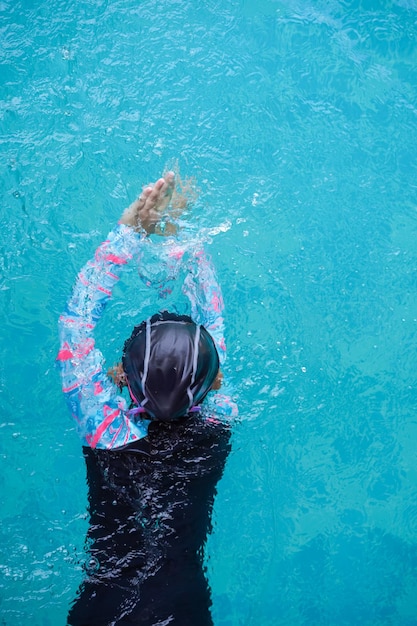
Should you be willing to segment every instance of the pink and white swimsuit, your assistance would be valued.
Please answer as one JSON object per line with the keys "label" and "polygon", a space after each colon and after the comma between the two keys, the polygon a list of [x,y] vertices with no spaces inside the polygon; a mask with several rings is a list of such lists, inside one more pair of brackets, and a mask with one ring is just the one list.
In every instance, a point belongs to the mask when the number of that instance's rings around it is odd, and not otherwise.
{"label": "pink and white swimsuit", "polygon": [[[93,331],[100,318],[123,268],[133,258],[139,258],[144,245],[155,245],[128,226],[118,225],[97,249],[93,257],[83,268],[79,274],[71,297],[65,310],[59,318],[60,344],[57,360],[61,371],[63,391],[83,445],[93,448],[110,449],[122,448],[146,436],[149,422],[146,418],[134,416],[128,413],[128,403],[116,385],[108,378],[102,353],[96,348]],[[204,325],[215,341],[221,364],[225,361],[226,351],[224,336],[223,305],[221,290],[217,282],[212,264],[200,246],[192,255],[185,255],[186,248],[173,242],[168,252],[174,266],[187,262],[187,273],[183,286],[183,292],[190,301],[192,318],[198,324]],[[214,417],[233,417],[237,415],[237,407],[228,396],[211,392],[204,402],[205,409],[202,414],[202,419],[210,419]],[[160,285],[161,292],[167,287]]]}

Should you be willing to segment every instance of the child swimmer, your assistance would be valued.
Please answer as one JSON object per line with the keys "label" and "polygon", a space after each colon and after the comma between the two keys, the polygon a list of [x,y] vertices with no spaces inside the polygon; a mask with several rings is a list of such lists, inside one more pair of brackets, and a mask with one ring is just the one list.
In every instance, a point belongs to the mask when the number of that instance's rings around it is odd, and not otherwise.
{"label": "child swimmer", "polygon": [[[90,558],[87,573],[67,618],[70,626],[151,625],[211,626],[211,596],[203,565],[203,546],[211,526],[211,514],[217,483],[221,477],[230,447],[230,423],[219,415],[236,415],[236,407],[227,397],[215,394],[213,408],[207,411],[202,404],[211,390],[219,390],[222,376],[219,368],[227,356],[223,334],[222,297],[211,263],[200,246],[188,263],[183,289],[191,305],[191,317],[161,311],[136,326],[124,345],[121,363],[107,376],[102,355],[95,345],[93,332],[124,266],[149,243],[148,235],[161,231],[161,223],[168,218],[164,233],[174,235],[175,227],[168,217],[176,214],[179,205],[174,172],[169,172],[154,184],[146,186],[139,197],[123,214],[118,225],[79,274],[71,298],[59,321],[61,345],[58,355],[64,393],[83,445],[87,474],[90,522],[87,539]],[[171,254],[183,261],[183,252],[176,246]],[[130,403],[120,394],[123,386],[128,388]]]}

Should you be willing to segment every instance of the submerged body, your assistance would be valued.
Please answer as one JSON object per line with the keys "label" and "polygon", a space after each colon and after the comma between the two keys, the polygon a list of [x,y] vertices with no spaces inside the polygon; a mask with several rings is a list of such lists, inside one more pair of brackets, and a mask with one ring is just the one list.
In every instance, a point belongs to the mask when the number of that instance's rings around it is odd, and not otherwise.
{"label": "submerged body", "polygon": [[[192,393],[186,414],[172,421],[158,421],[146,412],[146,401],[132,409],[117,385],[108,378],[101,353],[95,346],[93,332],[124,266],[133,257],[140,261],[142,247],[150,244],[148,239],[128,226],[119,225],[109,235],[80,273],[66,310],[60,318],[61,346],[58,356],[66,399],[82,441],[87,470],[90,523],[87,540],[90,559],[86,574],[68,618],[68,624],[101,626],[116,624],[204,626],[212,624],[210,612],[210,592],[203,567],[203,546],[210,528],[211,511],[218,481],[222,474],[230,444],[230,427],[224,415],[235,415],[236,406],[219,393],[201,410],[193,405]],[[203,325],[213,338],[221,364],[225,357],[221,293],[211,264],[201,247],[190,255],[173,243],[171,253],[173,264],[188,263],[183,290],[190,302],[193,325]]]}
{"label": "submerged body", "polygon": [[222,422],[203,420],[196,416],[179,423],[151,423],[147,437],[121,451],[94,450],[84,447],[89,493],[90,525],[88,535],[90,558],[88,577],[79,590],[78,598],[70,613],[68,623],[74,625],[138,624],[148,626],[165,623],[186,626],[208,626],[212,624],[210,590],[204,573],[203,546],[210,528],[211,513],[217,483],[221,476],[229,449],[230,429]]}

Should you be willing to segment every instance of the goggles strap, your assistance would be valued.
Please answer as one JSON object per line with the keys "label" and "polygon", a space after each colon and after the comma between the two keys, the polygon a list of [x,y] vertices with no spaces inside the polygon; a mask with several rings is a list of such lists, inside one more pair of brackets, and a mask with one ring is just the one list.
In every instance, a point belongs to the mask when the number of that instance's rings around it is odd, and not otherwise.
{"label": "goggles strap", "polygon": [[197,366],[199,353],[200,327],[201,326],[197,325],[194,339],[193,354],[193,366],[191,379],[190,384],[187,389],[187,393],[189,400],[189,409],[193,406],[194,396],[191,390],[192,385],[194,384],[197,370]]}
{"label": "goggles strap", "polygon": [[144,370],[141,382],[142,386],[142,392],[144,396],[144,401],[143,399],[142,405],[146,404],[148,400],[146,396],[145,385],[146,387],[146,381],[148,373],[150,356],[151,344],[151,321],[149,317],[146,321],[145,349],[144,364]]}

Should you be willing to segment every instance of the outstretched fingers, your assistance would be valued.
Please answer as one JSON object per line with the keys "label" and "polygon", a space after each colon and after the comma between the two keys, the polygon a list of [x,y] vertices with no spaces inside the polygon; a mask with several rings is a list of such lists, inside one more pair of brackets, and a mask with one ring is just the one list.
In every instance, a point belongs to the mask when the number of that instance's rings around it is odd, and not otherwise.
{"label": "outstretched fingers", "polygon": [[148,232],[154,232],[155,226],[161,219],[163,213],[170,203],[175,184],[175,177],[173,172],[168,172],[164,177],[157,180],[153,185],[149,185],[144,188],[140,197],[141,203],[138,213],[138,217],[141,224]]}
{"label": "outstretched fingers", "polygon": [[147,201],[149,208],[159,208],[164,201],[167,185],[164,178],[159,178],[153,186],[149,186],[144,189],[143,193],[147,199]]}
{"label": "outstretched fingers", "polygon": [[150,184],[144,187],[140,196],[124,213],[120,222],[135,227],[142,227],[149,233],[155,232],[155,227],[161,219],[164,213],[171,201],[172,195],[175,188],[175,174],[169,170],[162,178],[157,180],[154,184]]}

